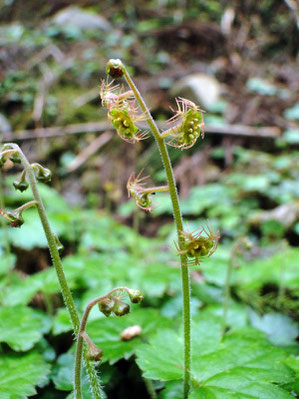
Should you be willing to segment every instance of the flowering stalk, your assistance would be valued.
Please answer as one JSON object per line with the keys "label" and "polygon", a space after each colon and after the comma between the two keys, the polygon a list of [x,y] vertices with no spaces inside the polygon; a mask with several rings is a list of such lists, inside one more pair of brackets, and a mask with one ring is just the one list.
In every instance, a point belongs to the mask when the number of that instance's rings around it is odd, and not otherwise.
{"label": "flowering stalk", "polygon": [[[120,76],[124,76],[140,107],[144,115],[144,119],[148,124],[153,134],[161,155],[168,182],[168,187],[172,203],[174,220],[176,225],[179,249],[183,249],[184,239],[181,234],[183,230],[183,224],[176,185],[175,179],[171,163],[164,139],[161,134],[148,108],[125,67],[120,60],[110,60],[107,65],[107,71],[114,79]],[[187,399],[190,388],[191,354],[191,323],[190,300],[190,279],[186,254],[180,254],[183,301],[183,312],[184,334],[184,399]]]}
{"label": "flowering stalk", "polygon": [[[31,205],[35,204],[48,242],[49,249],[53,264],[55,268],[59,282],[62,295],[70,317],[75,333],[77,334],[79,327],[79,317],[64,272],[57,245],[56,235],[52,232],[40,194],[38,190],[35,173],[37,173],[39,179],[42,180],[44,173],[45,180],[49,181],[49,173],[48,169],[42,167],[38,164],[31,165],[22,151],[19,146],[13,143],[5,144],[0,152],[0,165],[3,165],[8,157],[14,162],[22,163],[33,194],[34,200]],[[85,362],[91,386],[94,399],[104,399],[93,364],[87,360]]]}
{"label": "flowering stalk", "polygon": [[83,345],[83,340],[84,338],[89,347],[89,354],[95,354],[95,357],[100,356],[94,360],[99,360],[103,353],[90,339],[85,330],[89,314],[91,310],[95,305],[99,304],[99,310],[108,318],[112,313],[116,316],[123,316],[130,311],[130,306],[127,304],[121,301],[121,296],[114,295],[117,293],[127,293],[132,303],[140,303],[143,299],[143,295],[141,291],[127,288],[128,287],[118,287],[113,289],[106,294],[102,296],[95,298],[89,302],[84,311],[77,336],[77,341],[75,359],[74,384],[75,390],[75,399],[82,399],[81,378],[82,355]]}

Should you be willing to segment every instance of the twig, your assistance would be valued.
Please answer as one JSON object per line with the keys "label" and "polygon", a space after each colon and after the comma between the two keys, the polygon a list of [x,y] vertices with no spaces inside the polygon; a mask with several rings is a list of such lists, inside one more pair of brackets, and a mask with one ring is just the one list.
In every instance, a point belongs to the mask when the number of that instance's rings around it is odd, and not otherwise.
{"label": "twig", "polygon": [[[49,138],[62,137],[62,136],[71,134],[100,133],[108,130],[111,128],[111,124],[104,122],[88,122],[90,123],[75,124],[64,126],[23,130],[12,132],[10,138],[2,141],[6,142],[11,140],[18,141],[34,140],[38,137]],[[242,136],[262,138],[270,138],[274,139],[280,137],[281,133],[281,129],[274,126],[258,128],[244,125],[229,125],[221,126],[205,125],[205,132],[209,134],[220,134],[234,136]],[[160,129],[165,129],[169,126],[164,122],[160,122],[158,125]]]}
{"label": "twig", "polygon": [[82,152],[78,154],[76,158],[67,166],[67,171],[69,172],[73,172],[79,168],[95,153],[114,136],[110,132],[106,132],[91,142],[91,144],[85,148]]}

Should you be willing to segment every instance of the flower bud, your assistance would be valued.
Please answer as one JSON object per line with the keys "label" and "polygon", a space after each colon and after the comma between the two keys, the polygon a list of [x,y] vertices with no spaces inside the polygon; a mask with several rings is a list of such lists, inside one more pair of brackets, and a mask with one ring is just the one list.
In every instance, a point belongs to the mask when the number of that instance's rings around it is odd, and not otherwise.
{"label": "flower bud", "polygon": [[15,180],[14,179],[13,185],[15,189],[21,191],[21,192],[25,191],[28,187],[29,185],[27,181],[26,180],[26,173],[24,169],[20,177]]}
{"label": "flower bud", "polygon": [[13,163],[17,163],[20,164],[21,162],[21,158],[20,160],[19,152],[17,151],[12,152],[9,156],[9,158]]}
{"label": "flower bud", "polygon": [[87,357],[89,360],[98,361],[99,361],[102,359],[103,355],[103,350],[93,343],[92,342],[88,342],[88,346]]}
{"label": "flower bud", "polygon": [[138,289],[129,289],[128,292],[128,294],[132,303],[140,303],[144,298],[144,294]]}
{"label": "flower bud", "polygon": [[52,176],[52,172],[47,168],[44,167],[37,163],[35,163],[31,165],[35,173],[36,179],[41,182],[47,183],[51,181]]}
{"label": "flower bud", "polygon": [[116,316],[120,316],[121,317],[129,313],[130,311],[130,307],[127,303],[117,300],[116,300],[113,308],[113,312]]}
{"label": "flower bud", "polygon": [[105,298],[98,303],[99,310],[107,317],[109,317],[114,310],[115,303],[114,299],[108,297],[106,298]]}
{"label": "flower bud", "polygon": [[178,108],[175,114],[168,122],[171,124],[175,122],[177,124],[169,130],[169,135],[173,136],[172,140],[167,143],[171,145],[183,149],[187,149],[193,146],[198,138],[200,137],[204,138],[204,122],[202,112],[203,111],[192,102],[183,98],[179,98],[175,100]]}
{"label": "flower bud", "polygon": [[188,259],[188,265],[199,265],[201,261],[210,256],[216,251],[219,239],[218,233],[214,233],[208,223],[206,227],[201,227],[200,229],[193,232],[187,231],[183,231],[180,233],[183,240],[181,244],[181,249],[176,243],[177,251],[178,255],[186,255]]}
{"label": "flower bud", "polygon": [[106,67],[106,73],[110,75],[113,79],[117,79],[123,76],[123,67],[122,63],[120,59],[110,59],[107,64]]}
{"label": "flower bud", "polygon": [[24,222],[24,220],[22,216],[22,212],[28,208],[33,207],[31,206],[36,206],[36,201],[31,201],[27,203],[14,210],[9,210],[1,209],[0,207],[0,216],[1,216],[5,218],[10,222],[11,227],[20,227]]}
{"label": "flower bud", "polygon": [[128,109],[123,109],[113,108],[109,114],[109,116],[111,119],[112,124],[121,138],[125,140],[133,140],[139,131],[139,129],[135,124],[131,115]]}
{"label": "flower bud", "polygon": [[22,212],[18,209],[10,211],[5,211],[5,215],[1,215],[4,216],[10,223],[11,227],[20,227],[23,225],[24,221],[23,217],[22,216]]}

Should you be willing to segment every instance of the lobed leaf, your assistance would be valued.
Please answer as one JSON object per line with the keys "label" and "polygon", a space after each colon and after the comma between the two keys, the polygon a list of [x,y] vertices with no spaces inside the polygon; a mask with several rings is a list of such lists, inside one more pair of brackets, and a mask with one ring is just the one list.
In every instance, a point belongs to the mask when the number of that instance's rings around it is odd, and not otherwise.
{"label": "lobed leaf", "polygon": [[16,306],[5,306],[0,308],[0,342],[5,342],[13,349],[16,351],[26,351],[32,348],[42,337],[43,333],[48,332],[50,328],[50,324],[49,317],[43,313],[22,305],[18,305]]}
{"label": "lobed leaf", "polygon": [[31,352],[24,354],[2,354],[0,357],[0,395],[1,399],[25,399],[29,396],[36,394],[35,386],[37,385],[44,384],[47,380],[47,376],[50,370],[50,366],[43,359],[42,355],[35,352]]}

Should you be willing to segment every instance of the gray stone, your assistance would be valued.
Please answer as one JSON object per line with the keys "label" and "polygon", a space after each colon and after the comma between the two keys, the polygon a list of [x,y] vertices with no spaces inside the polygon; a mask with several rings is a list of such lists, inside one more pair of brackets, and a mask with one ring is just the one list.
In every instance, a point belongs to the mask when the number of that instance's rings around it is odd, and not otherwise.
{"label": "gray stone", "polygon": [[296,202],[284,204],[277,207],[272,210],[268,211],[262,211],[258,212],[250,217],[249,220],[250,224],[254,225],[258,225],[264,222],[271,221],[276,221],[283,225],[286,228],[290,228],[293,224],[299,220],[299,201]]}
{"label": "gray stone", "polygon": [[207,75],[202,73],[197,73],[188,75],[176,82],[175,83],[172,88],[171,93],[172,96],[178,96],[186,98],[194,102],[198,105],[201,105],[204,109],[208,109],[220,99],[221,87],[219,82],[212,76]]}
{"label": "gray stone", "polygon": [[88,30],[99,29],[105,31],[110,31],[112,28],[110,24],[106,19],[99,15],[93,14],[81,8],[73,6],[70,6],[58,12],[53,18],[53,23],[60,26],[64,27],[68,27],[70,26],[75,27],[81,30]]}

